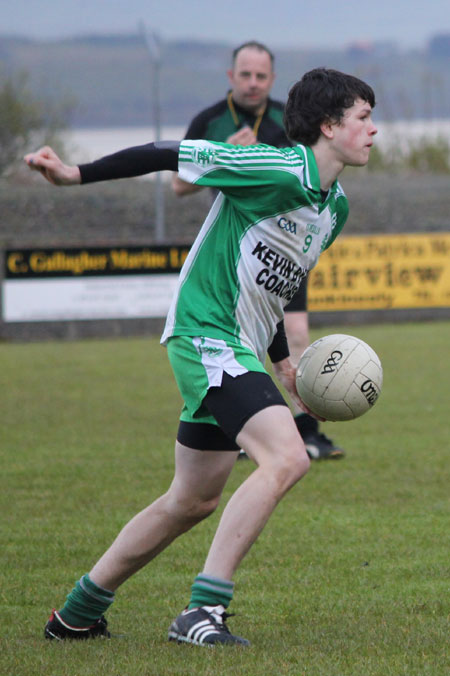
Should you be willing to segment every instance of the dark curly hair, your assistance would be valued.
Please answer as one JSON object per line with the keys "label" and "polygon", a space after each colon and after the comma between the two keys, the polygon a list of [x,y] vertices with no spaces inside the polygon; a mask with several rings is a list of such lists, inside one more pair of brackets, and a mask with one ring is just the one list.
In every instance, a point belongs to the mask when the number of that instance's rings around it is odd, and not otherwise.
{"label": "dark curly hair", "polygon": [[369,103],[372,109],[375,105],[375,96],[371,87],[363,81],[355,77],[336,70],[323,68],[317,68],[308,72],[291,88],[285,109],[284,122],[287,135],[293,141],[310,146],[315,144],[321,135],[320,127],[323,122],[327,121],[339,123],[347,109],[352,107],[358,98]]}

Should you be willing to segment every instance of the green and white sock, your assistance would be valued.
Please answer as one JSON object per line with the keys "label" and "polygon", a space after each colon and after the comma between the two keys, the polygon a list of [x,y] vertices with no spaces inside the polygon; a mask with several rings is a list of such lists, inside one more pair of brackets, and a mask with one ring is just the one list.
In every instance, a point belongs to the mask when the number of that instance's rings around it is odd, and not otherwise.
{"label": "green and white sock", "polygon": [[227,608],[231,601],[233,596],[234,584],[232,581],[225,580],[200,573],[195,579],[191,589],[191,597],[188,609],[204,606],[214,606],[221,605]]}
{"label": "green and white sock", "polygon": [[87,573],[80,580],[76,582],[75,586],[67,597],[64,607],[59,611],[59,615],[65,623],[75,627],[87,627],[92,625],[100,618],[113,602],[115,594],[97,585],[90,579]]}

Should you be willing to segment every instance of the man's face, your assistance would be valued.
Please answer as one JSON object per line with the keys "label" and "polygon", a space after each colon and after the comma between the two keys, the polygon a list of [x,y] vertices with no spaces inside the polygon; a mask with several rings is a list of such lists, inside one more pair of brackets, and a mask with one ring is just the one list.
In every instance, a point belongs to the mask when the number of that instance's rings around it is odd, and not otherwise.
{"label": "man's face", "polygon": [[358,98],[351,108],[347,109],[339,123],[332,124],[331,128],[333,132],[332,139],[332,146],[336,153],[337,158],[345,165],[350,166],[363,166],[368,163],[370,149],[373,144],[373,136],[377,133],[377,129],[374,124],[371,117],[372,108],[369,103]]}
{"label": "man's face", "polygon": [[227,71],[233,94],[233,100],[244,108],[257,115],[264,108],[274,81],[274,75],[271,60],[268,53],[251,47],[246,47],[239,52],[236,58],[233,69]]}

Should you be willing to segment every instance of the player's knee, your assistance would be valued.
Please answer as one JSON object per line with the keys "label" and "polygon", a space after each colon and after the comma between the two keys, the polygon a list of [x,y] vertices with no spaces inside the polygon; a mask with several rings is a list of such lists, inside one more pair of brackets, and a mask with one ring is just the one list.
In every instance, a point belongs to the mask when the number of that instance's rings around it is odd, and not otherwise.
{"label": "player's knee", "polygon": [[220,495],[206,498],[199,496],[190,496],[189,498],[181,499],[177,499],[172,502],[172,510],[176,516],[180,521],[186,522],[186,525],[192,525],[201,521],[211,515],[216,509],[220,501]]}
{"label": "player's knee", "polygon": [[309,457],[303,444],[302,445],[301,453],[297,455],[296,466],[298,477],[297,481],[302,478],[308,471],[311,465],[311,461]]}
{"label": "player's knee", "polygon": [[274,479],[277,483],[278,492],[283,493],[290,489],[296,483],[306,474],[310,466],[310,461],[303,444],[300,439],[298,443],[292,444],[292,446],[286,447],[275,456],[275,461],[268,469]]}
{"label": "player's knee", "polygon": [[198,521],[200,521],[206,518],[212,514],[216,509],[220,501],[220,496],[214,496],[213,498],[198,500],[193,507],[191,511],[192,517]]}
{"label": "player's knee", "polygon": [[286,456],[283,471],[287,474],[289,481],[293,484],[300,480],[308,471],[310,466],[310,460],[302,441],[300,444],[296,444],[293,448],[289,450]]}

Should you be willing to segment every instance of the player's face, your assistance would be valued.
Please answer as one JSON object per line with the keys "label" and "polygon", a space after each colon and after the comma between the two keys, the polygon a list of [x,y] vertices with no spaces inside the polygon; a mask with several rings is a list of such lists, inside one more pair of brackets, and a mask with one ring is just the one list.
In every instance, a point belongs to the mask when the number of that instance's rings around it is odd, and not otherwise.
{"label": "player's face", "polygon": [[377,133],[377,129],[373,122],[371,117],[372,109],[369,103],[358,98],[352,107],[346,110],[343,117],[340,122],[332,125],[333,135],[332,143],[338,159],[346,166],[364,166],[368,161],[371,148],[373,144],[373,137]]}
{"label": "player's face", "polygon": [[254,48],[249,47],[241,50],[237,56],[232,70],[227,71],[233,94],[233,98],[235,102],[253,113],[257,114],[263,109],[265,105],[274,81],[274,75],[271,60],[268,53]]}

